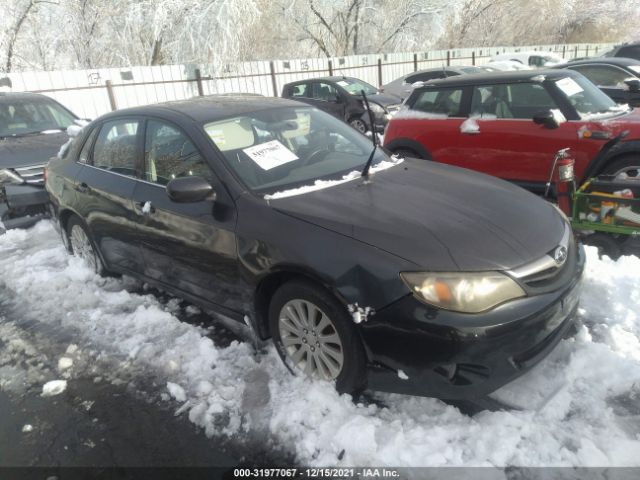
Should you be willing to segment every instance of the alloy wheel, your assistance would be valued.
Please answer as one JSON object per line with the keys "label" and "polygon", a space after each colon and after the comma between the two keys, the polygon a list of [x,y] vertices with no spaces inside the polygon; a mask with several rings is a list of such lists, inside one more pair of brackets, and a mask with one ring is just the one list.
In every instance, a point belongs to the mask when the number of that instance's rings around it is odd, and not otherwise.
{"label": "alloy wheel", "polygon": [[308,376],[328,380],[334,380],[339,376],[344,364],[344,352],[342,342],[335,326],[331,319],[319,308],[308,300],[294,299],[286,303],[280,311],[278,324],[281,340],[287,356],[296,367]]}
{"label": "alloy wheel", "polygon": [[73,253],[80,258],[83,259],[92,270],[97,272],[98,268],[97,259],[96,255],[90,240],[85,231],[81,226],[76,224],[71,229],[69,237]]}
{"label": "alloy wheel", "polygon": [[623,180],[630,178],[640,178],[640,168],[637,166],[626,166],[621,168],[617,171],[613,173],[616,179]]}
{"label": "alloy wheel", "polygon": [[351,126],[362,133],[366,133],[367,129],[367,127],[363,120],[357,119],[353,119],[350,123]]}

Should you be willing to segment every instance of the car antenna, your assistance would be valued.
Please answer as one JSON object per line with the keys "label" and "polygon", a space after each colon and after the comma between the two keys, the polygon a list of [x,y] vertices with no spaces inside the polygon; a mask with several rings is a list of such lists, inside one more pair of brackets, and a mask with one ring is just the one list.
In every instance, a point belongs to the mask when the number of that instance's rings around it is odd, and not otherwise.
{"label": "car antenna", "polygon": [[371,128],[373,148],[367,161],[361,174],[362,177],[368,177],[370,168],[373,158],[378,146],[377,137],[375,130],[374,116],[371,109],[366,95],[364,90],[361,90],[361,94],[363,98],[366,109],[369,117]]}

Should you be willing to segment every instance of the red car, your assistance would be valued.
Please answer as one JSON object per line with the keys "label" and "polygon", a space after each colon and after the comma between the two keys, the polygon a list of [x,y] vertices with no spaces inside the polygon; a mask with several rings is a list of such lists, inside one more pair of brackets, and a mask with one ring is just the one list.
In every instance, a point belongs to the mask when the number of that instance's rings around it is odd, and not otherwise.
{"label": "red car", "polygon": [[[539,191],[547,180],[554,156],[558,150],[569,147],[576,162],[575,171],[578,181],[597,173],[609,173],[624,176],[638,176],[640,161],[640,110],[618,105],[579,73],[565,70],[537,70],[462,76],[433,81],[413,92],[401,110],[388,125],[385,136],[385,148],[403,156],[417,157],[468,168],[512,181],[533,191]],[[594,164],[593,160],[606,142],[624,132],[628,132],[625,139],[608,152],[606,160]]]}

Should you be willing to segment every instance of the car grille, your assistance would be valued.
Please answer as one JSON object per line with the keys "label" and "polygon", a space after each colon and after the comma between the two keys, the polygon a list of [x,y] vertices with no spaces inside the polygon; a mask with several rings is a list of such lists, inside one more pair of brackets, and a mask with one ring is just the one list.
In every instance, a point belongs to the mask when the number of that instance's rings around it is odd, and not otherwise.
{"label": "car grille", "polygon": [[[539,259],[535,261],[508,272],[513,277],[531,294],[535,294],[544,293],[553,290],[561,285],[570,278],[576,265],[577,250],[570,226],[566,223],[564,233],[561,241],[558,246]],[[564,261],[560,262],[556,261],[555,256],[558,250],[564,248]]]}
{"label": "car grille", "polygon": [[36,165],[25,167],[13,168],[14,171],[29,184],[42,185],[44,182],[44,169],[46,165],[42,164],[40,165]]}

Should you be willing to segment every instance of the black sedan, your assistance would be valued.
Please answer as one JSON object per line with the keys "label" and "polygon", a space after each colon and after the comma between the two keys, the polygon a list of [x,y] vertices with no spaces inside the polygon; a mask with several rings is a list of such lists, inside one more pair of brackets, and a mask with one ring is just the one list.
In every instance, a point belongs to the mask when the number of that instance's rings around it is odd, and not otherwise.
{"label": "black sedan", "polygon": [[[246,324],[262,339],[272,338],[281,356],[292,369],[320,379],[335,380],[339,391],[353,392],[366,388],[458,399],[488,393],[522,373],[544,357],[568,330],[576,311],[584,252],[574,241],[570,226],[554,206],[504,181],[462,169],[420,160],[389,157],[348,125],[319,110],[297,102],[278,99],[241,97],[207,97],[110,113],[86,126],[63,158],[51,160],[46,183],[67,248],[87,261],[98,272],[126,273]],[[369,174],[361,175],[370,159]]]}
{"label": "black sedan", "polygon": [[618,103],[626,103],[633,107],[640,107],[640,60],[629,58],[607,57],[599,57],[574,61],[553,68],[571,69],[578,72],[585,76],[611,98]]}
{"label": "black sedan", "polygon": [[374,119],[373,130],[382,132],[389,120],[400,108],[402,100],[399,96],[382,92],[373,86],[361,80],[350,77],[338,77],[334,76],[310,79],[289,83],[283,87],[282,97],[303,102],[312,105],[345,121],[362,133],[372,130],[371,122],[362,97],[363,90],[367,97]]}
{"label": "black sedan", "polygon": [[43,95],[27,93],[0,93],[0,234],[5,229],[28,227],[36,222],[46,213],[45,208],[48,203],[48,197],[44,189],[43,169],[49,158],[56,154],[68,139],[66,129],[77,120],[76,116],[56,101]]}

